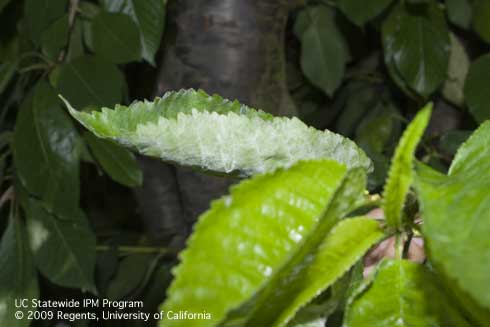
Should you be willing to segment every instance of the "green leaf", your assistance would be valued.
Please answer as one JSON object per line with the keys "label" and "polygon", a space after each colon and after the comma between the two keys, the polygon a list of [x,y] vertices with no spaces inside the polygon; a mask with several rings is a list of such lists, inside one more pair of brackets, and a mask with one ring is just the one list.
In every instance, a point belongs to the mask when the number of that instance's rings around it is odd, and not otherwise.
{"label": "green leaf", "polygon": [[64,14],[68,6],[68,0],[25,0],[25,16],[28,30],[29,30],[32,41],[37,45],[39,45],[43,33],[50,25]]}
{"label": "green leaf", "polygon": [[28,299],[30,305],[31,299],[39,299],[38,282],[26,234],[25,228],[19,217],[12,216],[9,220],[8,226],[1,240],[0,247],[0,326],[25,327],[30,325],[31,321],[27,319],[15,319],[15,312],[22,311],[26,317],[28,312],[37,310],[29,305],[27,308],[16,308],[15,301],[21,299]]}
{"label": "green leaf", "polygon": [[[260,318],[255,310],[271,295],[271,291],[282,289],[285,281],[283,277],[290,276],[297,261],[312,253],[339,219],[348,212],[361,194],[364,186],[365,176],[360,169],[347,171],[345,167],[333,161],[308,161],[296,164],[288,170],[278,170],[270,174],[256,176],[232,188],[230,195],[212,203],[211,208],[201,216],[188,243],[187,248],[180,256],[181,263],[174,272],[175,278],[168,292],[168,299],[162,308],[166,311],[175,310],[184,306],[190,311],[200,311],[206,302],[206,311],[212,314],[212,320],[188,321],[165,321],[171,326],[213,326],[224,319],[232,308],[240,308],[225,319],[230,324],[240,321],[240,326],[248,322],[253,326],[253,319]],[[271,326],[280,312],[275,311],[274,315],[261,317],[265,319],[274,319],[269,323],[259,323],[254,326]],[[287,302],[267,302],[274,306],[287,304]],[[298,267],[309,267],[304,263]]]}
{"label": "green leaf", "polygon": [[490,106],[488,105],[490,102],[490,94],[487,87],[488,79],[490,72],[490,54],[487,54],[480,57],[471,64],[465,84],[464,89],[464,95],[470,112],[477,122],[482,122],[490,118]]}
{"label": "green leaf", "polygon": [[421,139],[430,119],[433,104],[429,104],[421,110],[407,128],[404,133],[398,145],[394,154],[386,183],[384,188],[383,199],[383,208],[387,223],[392,228],[400,229],[402,225],[402,211],[405,201],[406,196],[412,183],[414,176],[413,167],[415,152],[418,144]]}
{"label": "green leaf", "polygon": [[125,83],[124,78],[120,70],[115,65],[95,56],[83,56],[61,66],[58,72],[57,89],[62,94],[78,108],[84,108],[88,106],[111,106],[117,103],[121,102]]}
{"label": "green leaf", "polygon": [[276,117],[240,104],[226,100],[217,95],[211,96],[202,91],[182,90],[178,92],[169,92],[162,98],[156,98],[154,102],[135,102],[130,107],[118,106],[113,110],[104,107],[101,112],[84,113],[76,110],[66,103],[72,115],[97,136],[110,139],[119,143],[136,149],[142,154],[160,158],[164,160],[220,173],[238,173],[241,177],[271,171],[279,167],[288,167],[300,160],[329,158],[340,162],[350,167],[361,167],[370,170],[370,161],[362,151],[351,141],[328,131],[321,132],[307,126],[296,118]]}
{"label": "green leaf", "polygon": [[141,42],[138,27],[130,17],[126,14],[102,12],[96,16],[92,23],[92,30],[93,44],[96,54],[104,57],[108,60],[117,64],[121,64],[141,59]]}
{"label": "green leaf", "polygon": [[490,285],[490,254],[488,250],[490,246],[490,195],[488,191],[490,187],[490,180],[487,176],[490,169],[490,122],[486,122],[466,141],[458,151],[447,176],[435,172],[423,166],[418,168],[416,185],[421,206],[422,215],[424,220],[423,230],[431,259],[457,286],[470,295],[486,309],[490,309],[490,293],[486,285]]}
{"label": "green leaf", "polygon": [[64,48],[68,42],[69,28],[68,15],[64,15],[64,16],[57,20],[52,24],[43,32],[41,41],[42,45],[42,50],[45,55],[51,59],[56,61],[58,58],[60,53]]}
{"label": "green leaf", "polygon": [[490,1],[486,0],[475,0],[473,3],[473,28],[481,38],[484,42],[490,43]]}
{"label": "green leaf", "polygon": [[14,158],[18,176],[24,187],[33,195],[42,199],[50,210],[58,214],[71,215],[73,208],[78,208],[79,200],[79,157],[78,148],[79,136],[69,116],[62,109],[54,91],[47,82],[41,81],[35,87],[34,94],[27,97],[23,104],[18,116],[15,128],[13,146]]}
{"label": "green leaf", "polygon": [[113,143],[113,142],[98,138],[89,132],[84,135],[85,140],[98,163],[99,163],[107,174],[114,180],[126,186],[131,187],[141,186],[143,176],[135,157],[131,152]]}
{"label": "green leaf", "polygon": [[408,87],[422,96],[427,97],[436,90],[445,79],[449,58],[450,44],[449,35],[444,16],[434,0],[426,4],[420,5],[416,11],[407,4],[396,7],[383,24],[383,33],[385,57],[388,65],[392,60],[400,77],[404,80]]}
{"label": "green leaf", "polygon": [[471,134],[471,131],[459,130],[450,130],[442,135],[439,140],[439,146],[441,150],[445,153],[449,155],[454,156],[461,145],[468,139]]}
{"label": "green leaf", "polygon": [[382,11],[388,7],[388,5],[394,0],[372,0],[368,1],[350,0],[339,0],[337,2],[340,10],[354,23],[360,26],[364,25],[364,24],[377,16],[382,13]]}
{"label": "green leaf", "polygon": [[324,6],[316,6],[314,7],[308,7],[299,13],[295,26],[295,30],[296,36],[301,40],[301,66],[304,73],[311,83],[325,92],[327,95],[332,96],[335,91],[340,85],[344,75],[345,67],[348,56],[348,51],[346,43],[340,31],[335,22],[335,12]]}
{"label": "green leaf", "polygon": [[147,273],[150,264],[154,257],[153,255],[147,254],[133,254],[135,255],[130,255],[123,259],[120,264],[116,275],[109,285],[106,296],[113,300],[119,300],[124,298],[137,288],[143,281]]}
{"label": "green leaf", "polygon": [[159,47],[162,36],[165,23],[165,0],[150,0],[140,1],[136,0],[118,1],[110,1],[104,0],[107,10],[114,12],[119,12],[127,14],[131,17],[138,27],[140,32],[142,55],[145,60],[154,65],[155,66],[154,57]]}
{"label": "green leaf", "polygon": [[471,3],[467,0],[446,0],[446,4],[447,14],[450,22],[464,29],[468,29],[471,27],[472,15],[472,8]]}
{"label": "green leaf", "polygon": [[447,298],[436,276],[423,266],[406,260],[385,260],[381,264],[371,285],[349,300],[348,307],[345,318],[344,326],[349,327],[387,327],[398,326],[402,327],[435,326],[443,327],[450,326],[470,326],[464,319],[461,314]]}
{"label": "green leaf", "polygon": [[457,106],[462,107],[464,106],[464,86],[471,62],[464,46],[456,35],[452,33],[450,34],[451,42],[451,51],[446,80],[443,85],[442,94],[448,101]]}
{"label": "green leaf", "polygon": [[80,288],[84,291],[96,292],[94,284],[95,252],[95,236],[90,229],[82,212],[79,211],[77,219],[67,220],[63,220],[51,215],[44,209],[39,201],[31,199],[25,204],[27,216],[27,227],[30,239],[30,243],[37,267],[45,277],[55,284],[66,287]]}

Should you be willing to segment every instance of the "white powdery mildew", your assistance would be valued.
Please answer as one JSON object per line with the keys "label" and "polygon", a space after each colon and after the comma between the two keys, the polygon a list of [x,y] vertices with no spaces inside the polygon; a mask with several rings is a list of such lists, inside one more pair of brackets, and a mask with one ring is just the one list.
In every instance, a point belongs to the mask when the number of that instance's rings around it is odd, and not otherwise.
{"label": "white powdery mildew", "polygon": [[236,171],[245,176],[271,171],[279,167],[288,167],[303,159],[318,159],[331,158],[352,167],[359,166],[368,167],[369,161],[361,151],[350,141],[338,135],[328,131],[322,132],[308,127],[297,118],[291,118],[277,117],[272,120],[264,120],[258,117],[249,117],[231,112],[225,115],[214,112],[201,112],[193,109],[192,114],[178,114],[177,119],[168,119],[160,117],[158,121],[138,126],[135,132],[130,134],[126,139],[129,143],[133,143],[143,154],[155,156],[167,161],[173,161],[214,171],[230,173]]}

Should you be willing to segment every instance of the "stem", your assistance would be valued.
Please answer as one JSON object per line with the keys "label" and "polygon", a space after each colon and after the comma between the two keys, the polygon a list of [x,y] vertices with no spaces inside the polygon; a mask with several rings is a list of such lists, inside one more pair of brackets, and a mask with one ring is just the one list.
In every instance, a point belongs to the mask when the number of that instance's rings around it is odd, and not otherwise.
{"label": "stem", "polygon": [[403,249],[404,247],[403,236],[401,233],[397,233],[395,237],[395,259],[402,259],[403,257]]}
{"label": "stem", "polygon": [[152,247],[130,246],[116,246],[116,247],[104,245],[99,245],[97,246],[96,247],[96,251],[103,252],[103,251],[107,251],[114,248],[122,252],[129,253],[136,253],[140,254],[149,253],[154,253],[174,255],[178,252],[174,249],[164,248]]}

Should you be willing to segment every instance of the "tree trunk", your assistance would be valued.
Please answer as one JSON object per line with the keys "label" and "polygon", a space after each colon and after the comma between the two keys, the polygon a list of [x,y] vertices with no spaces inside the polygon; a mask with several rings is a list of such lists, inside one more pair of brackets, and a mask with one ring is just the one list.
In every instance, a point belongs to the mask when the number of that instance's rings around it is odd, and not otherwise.
{"label": "tree trunk", "polygon": [[[284,46],[284,35],[289,8],[288,1],[272,0],[178,0],[168,2],[167,24],[163,47],[163,56],[158,77],[155,95],[160,96],[166,91],[184,88],[200,88],[209,93],[217,93],[224,97],[237,100],[248,105],[265,110],[276,115],[295,115],[295,108],[286,88]],[[210,201],[224,194],[232,181],[224,177],[207,176],[187,169],[177,168],[145,157],[142,161],[145,179],[144,186],[136,191],[144,221],[149,234],[155,241],[167,241],[170,237],[175,237],[174,245],[180,246],[190,231],[190,227],[198,216],[209,207]]]}

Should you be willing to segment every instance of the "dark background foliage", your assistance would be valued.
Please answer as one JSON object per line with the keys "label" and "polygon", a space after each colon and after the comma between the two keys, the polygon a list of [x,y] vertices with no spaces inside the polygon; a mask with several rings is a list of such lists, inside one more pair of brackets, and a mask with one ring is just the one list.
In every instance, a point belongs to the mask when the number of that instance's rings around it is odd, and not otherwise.
{"label": "dark background foliage", "polygon": [[[162,0],[30,0],[18,1],[0,0],[0,185],[1,189],[0,304],[25,294],[46,299],[98,296],[114,299],[142,299],[148,312],[154,311],[164,298],[176,252],[182,247],[196,217],[208,207],[211,200],[220,196],[234,180],[201,174],[145,158],[137,158],[127,150],[88,134],[67,115],[57,95],[62,94],[77,108],[90,110],[162,95],[165,91],[183,88],[201,88],[278,115],[295,115],[318,129],[329,129],[349,137],[361,146],[374,162],[375,171],[369,178],[369,190],[378,192],[386,176],[389,160],[403,128],[424,103],[434,101],[435,111],[418,158],[444,172],[457,149],[481,121],[490,118],[488,83],[490,76],[490,6],[487,0],[338,0],[268,1],[174,0],[167,3]],[[27,325],[0,315],[0,324]],[[37,320],[33,325],[52,326],[62,322]],[[16,279],[16,287],[6,287],[13,275]],[[87,322],[76,322],[69,325],[84,326]],[[125,325],[138,326],[133,320]]]}

